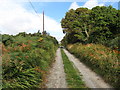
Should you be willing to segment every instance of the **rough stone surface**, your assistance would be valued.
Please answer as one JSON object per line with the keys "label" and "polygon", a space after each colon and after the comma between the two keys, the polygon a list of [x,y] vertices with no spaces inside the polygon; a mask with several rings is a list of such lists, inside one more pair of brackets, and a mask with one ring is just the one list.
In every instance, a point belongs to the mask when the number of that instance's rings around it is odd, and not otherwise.
{"label": "rough stone surface", "polygon": [[67,88],[66,77],[65,76],[64,67],[61,55],[60,48],[59,48],[56,53],[56,59],[54,60],[56,60],[53,65],[53,66],[50,71],[50,73],[47,77],[47,81],[48,79],[47,85],[46,83],[47,88]]}

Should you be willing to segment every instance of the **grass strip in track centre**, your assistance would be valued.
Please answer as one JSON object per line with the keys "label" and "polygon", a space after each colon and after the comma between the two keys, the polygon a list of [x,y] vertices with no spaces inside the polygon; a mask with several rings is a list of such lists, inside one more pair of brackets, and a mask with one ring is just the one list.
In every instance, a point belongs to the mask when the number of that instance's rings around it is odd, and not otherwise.
{"label": "grass strip in track centre", "polygon": [[66,78],[68,86],[68,88],[86,88],[86,87],[80,76],[80,75],[76,69],[75,67],[74,69],[73,63],[71,61],[70,62],[68,58],[62,49],[61,48],[62,60],[63,58],[64,69],[66,74]]}

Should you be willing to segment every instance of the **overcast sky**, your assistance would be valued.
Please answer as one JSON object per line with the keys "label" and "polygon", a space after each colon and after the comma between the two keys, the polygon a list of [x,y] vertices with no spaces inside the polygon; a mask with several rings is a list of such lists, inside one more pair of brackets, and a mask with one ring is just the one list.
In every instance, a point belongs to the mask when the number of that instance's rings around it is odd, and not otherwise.
{"label": "overcast sky", "polygon": [[44,9],[45,15],[45,30],[51,34],[49,35],[51,35],[57,38],[58,42],[59,41],[63,38],[64,34],[63,35],[62,30],[60,22],[63,17],[64,17],[66,12],[71,9],[75,9],[81,7],[86,7],[90,9],[96,6],[107,6],[111,5],[115,8],[118,9],[118,1],[120,0],[108,0],[110,1],[104,0],[104,2],[101,2],[101,0],[69,0],[71,2],[68,2],[68,0],[58,0],[60,2],[56,2],[56,0],[49,0],[49,3],[48,0],[31,0],[29,1],[31,1],[37,13],[37,15],[35,12],[29,2],[28,2],[29,0],[5,0],[0,0],[0,32],[3,34],[12,34],[14,35],[20,33],[18,32],[23,32],[32,33],[37,32],[39,29],[42,33],[42,13]]}

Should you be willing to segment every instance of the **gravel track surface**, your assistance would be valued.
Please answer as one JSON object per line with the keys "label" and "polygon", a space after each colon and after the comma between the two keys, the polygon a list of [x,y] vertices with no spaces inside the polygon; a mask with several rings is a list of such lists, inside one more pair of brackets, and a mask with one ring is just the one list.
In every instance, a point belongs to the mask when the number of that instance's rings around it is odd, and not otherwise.
{"label": "gravel track surface", "polygon": [[66,50],[64,48],[64,51],[68,57],[70,61],[72,61],[77,69],[78,69],[82,76],[83,81],[85,81],[86,86],[90,88],[112,88],[109,84],[105,83],[103,79],[101,77],[91,70],[81,62],[80,61],[80,60],[76,58]]}
{"label": "gravel track surface", "polygon": [[50,73],[47,77],[48,82],[47,82],[46,86],[48,87],[46,88],[67,88],[66,78],[65,75],[63,61],[62,60],[60,48],[59,48],[56,53],[56,56],[55,61],[50,71]]}

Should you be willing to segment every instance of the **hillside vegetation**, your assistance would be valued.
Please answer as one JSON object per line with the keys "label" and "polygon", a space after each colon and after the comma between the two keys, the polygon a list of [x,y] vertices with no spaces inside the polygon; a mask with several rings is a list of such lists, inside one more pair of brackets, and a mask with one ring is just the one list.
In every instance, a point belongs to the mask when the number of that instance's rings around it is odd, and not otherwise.
{"label": "hillside vegetation", "polygon": [[79,58],[80,58],[80,60],[90,67],[96,72],[104,78],[106,82],[110,83],[113,87],[120,87],[119,85],[120,81],[119,73],[120,67],[120,22],[120,10],[117,10],[111,6],[97,6],[91,9],[85,8],[78,8],[75,10],[72,9],[67,12],[66,13],[65,17],[61,20],[61,25],[63,29],[63,33],[65,33],[65,35],[61,42],[69,51]]}
{"label": "hillside vegetation", "polygon": [[80,58],[80,62],[81,61],[87,65],[94,71],[96,72],[103,77],[106,82],[108,82],[115,87],[120,87],[120,83],[119,85],[120,82],[119,80],[120,80],[119,74],[120,66],[119,67],[120,63],[120,51],[112,50],[111,49],[106,47],[102,45],[96,44],[97,45],[93,44],[89,44],[85,45],[79,44],[71,44],[73,45],[69,45],[68,44],[67,49],[77,57]]}
{"label": "hillside vegetation", "polygon": [[120,10],[117,10],[111,6],[105,7],[106,6],[99,7],[101,6],[97,6],[91,9],[92,10],[85,8],[78,8],[75,10],[72,9],[67,12],[65,16],[61,21],[61,25],[63,29],[63,33],[65,33],[66,34],[63,40],[62,41],[63,44],[66,45],[70,43],[76,43],[78,42],[86,44],[89,43],[102,44],[113,49],[119,50],[120,42]]}
{"label": "hillside vegetation", "polygon": [[3,84],[3,88],[38,88],[42,87],[42,83],[44,80],[46,72],[47,72],[50,65],[54,59],[56,50],[57,48],[58,43],[56,39],[55,38],[48,35],[41,35],[38,31],[38,33],[31,34],[27,34],[24,32],[22,33],[20,33],[14,36],[12,35],[5,35],[7,34],[2,35],[2,70]]}

